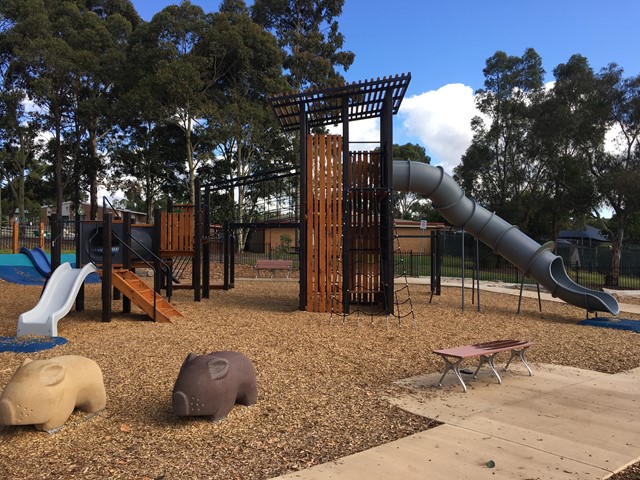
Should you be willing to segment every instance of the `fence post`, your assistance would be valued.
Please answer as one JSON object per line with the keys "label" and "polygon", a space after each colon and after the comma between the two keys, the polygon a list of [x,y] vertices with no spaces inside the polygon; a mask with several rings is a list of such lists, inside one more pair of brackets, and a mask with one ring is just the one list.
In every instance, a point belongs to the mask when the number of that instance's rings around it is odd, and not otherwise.
{"label": "fence post", "polygon": [[19,226],[18,221],[13,221],[12,242],[12,249],[14,254],[17,254],[19,251]]}
{"label": "fence post", "polygon": [[45,226],[43,222],[39,222],[39,248],[44,249],[45,229]]}

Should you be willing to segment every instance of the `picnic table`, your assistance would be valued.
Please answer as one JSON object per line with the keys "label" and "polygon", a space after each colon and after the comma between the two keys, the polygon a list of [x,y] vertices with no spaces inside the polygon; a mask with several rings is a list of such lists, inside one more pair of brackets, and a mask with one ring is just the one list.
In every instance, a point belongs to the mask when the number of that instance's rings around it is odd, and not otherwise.
{"label": "picnic table", "polygon": [[465,394],[468,390],[460,372],[460,363],[467,358],[479,357],[479,363],[472,377],[477,379],[477,373],[484,364],[487,364],[498,380],[498,384],[502,384],[502,380],[495,367],[494,359],[497,354],[507,351],[511,353],[510,357],[503,370],[506,371],[509,365],[514,358],[519,358],[525,366],[531,376],[532,372],[525,358],[525,351],[534,343],[526,340],[502,339],[488,342],[473,344],[438,350],[434,350],[433,353],[441,356],[445,363],[443,373],[437,385],[442,387],[442,381],[449,370],[452,370],[463,387]]}

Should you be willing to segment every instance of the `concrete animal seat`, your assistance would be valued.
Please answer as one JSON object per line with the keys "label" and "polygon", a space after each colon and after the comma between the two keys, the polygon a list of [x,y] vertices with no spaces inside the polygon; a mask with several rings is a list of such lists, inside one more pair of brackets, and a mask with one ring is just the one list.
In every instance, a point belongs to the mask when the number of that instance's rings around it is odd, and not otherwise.
{"label": "concrete animal seat", "polygon": [[37,430],[51,430],[61,427],[71,415],[75,408],[91,413],[98,412],[106,407],[106,393],[101,370],[97,363],[85,356],[58,356],[47,360],[32,360],[27,358],[14,374],[0,396],[0,425],[34,425]]}
{"label": "concrete animal seat", "polygon": [[173,390],[172,405],[174,413],[179,416],[209,416],[213,422],[226,417],[236,403],[247,406],[254,404],[257,400],[257,389],[255,369],[249,359],[239,352],[221,351],[200,356],[190,353],[186,358],[182,365]]}

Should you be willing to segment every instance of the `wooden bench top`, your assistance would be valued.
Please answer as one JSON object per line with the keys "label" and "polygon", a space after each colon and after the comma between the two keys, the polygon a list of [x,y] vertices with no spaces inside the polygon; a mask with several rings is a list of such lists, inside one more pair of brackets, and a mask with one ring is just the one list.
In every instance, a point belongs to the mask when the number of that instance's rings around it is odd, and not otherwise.
{"label": "wooden bench top", "polygon": [[526,348],[530,347],[534,343],[526,340],[521,341],[509,339],[503,339],[494,341],[475,344],[462,346],[446,349],[434,350],[433,353],[441,355],[459,358],[468,358],[481,355],[489,355],[500,352]]}

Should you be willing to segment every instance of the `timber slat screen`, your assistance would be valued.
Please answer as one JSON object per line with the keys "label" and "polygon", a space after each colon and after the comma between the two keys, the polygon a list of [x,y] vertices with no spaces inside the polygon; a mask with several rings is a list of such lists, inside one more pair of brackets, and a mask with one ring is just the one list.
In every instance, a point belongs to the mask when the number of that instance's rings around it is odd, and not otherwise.
{"label": "timber slat screen", "polygon": [[381,289],[380,284],[380,224],[379,219],[380,213],[378,196],[380,184],[380,155],[374,152],[351,152],[350,193],[351,209],[352,213],[350,243],[350,269],[351,275],[350,282],[351,302],[358,304],[373,304],[380,300]]}
{"label": "timber slat screen", "polygon": [[387,92],[391,92],[392,100],[392,114],[396,114],[408,87],[412,74],[402,74],[393,76],[352,83],[337,87],[318,90],[311,90],[289,95],[280,96],[271,100],[272,105],[280,121],[282,128],[287,131],[292,131],[300,128],[301,103],[306,105],[307,126],[310,130],[316,127],[338,124],[345,120],[342,117],[342,108],[343,102],[348,102],[349,121],[373,118],[377,118],[382,110],[384,98]]}
{"label": "timber slat screen", "polygon": [[307,256],[307,310],[317,312],[330,312],[332,288],[336,282],[341,248],[342,214],[342,137],[334,135],[315,135],[307,137],[307,220],[306,224],[309,249]]}
{"label": "timber slat screen", "polygon": [[176,211],[170,213],[162,212],[161,233],[161,240],[160,249],[163,255],[178,256],[182,255],[187,256],[192,255],[194,251],[194,207],[191,205],[175,205]]}
{"label": "timber slat screen", "polygon": [[[331,273],[325,271],[331,262],[319,260],[321,254],[334,259],[337,255],[334,249],[341,250],[333,285],[333,301],[341,301],[343,313],[348,314],[352,302],[377,303],[380,294],[387,313],[392,313],[394,283],[393,268],[393,215],[392,211],[393,145],[393,117],[398,111],[411,79],[411,73],[346,84],[345,85],[281,95],[269,100],[284,131],[299,131],[302,199],[300,258],[301,257],[300,308],[309,311],[327,311],[331,300],[329,291]],[[332,159],[331,174],[323,179],[332,182],[339,174],[332,170],[342,163],[342,192],[334,195],[329,183],[321,184],[322,163],[311,163],[319,154],[322,142],[310,141],[311,132],[316,128],[342,124],[342,160]],[[353,167],[351,163],[359,160],[351,155],[349,128],[350,121],[380,118],[380,138],[378,144],[376,183],[370,183],[374,176],[365,164],[373,163],[373,156],[362,155],[359,166]],[[331,233],[339,224],[324,223],[327,232],[321,235],[324,240],[317,238],[322,217],[333,222],[327,215],[338,216],[327,209],[326,198],[332,198],[331,205],[338,205],[338,195],[342,196],[342,215],[346,216],[340,235]],[[354,184],[350,178],[352,174],[364,182],[361,193],[353,193]],[[344,245],[337,247],[327,239],[342,238]],[[354,201],[360,202],[364,212],[353,206]],[[376,237],[377,245],[370,242],[368,237]],[[351,256],[352,247],[356,248],[356,258]],[[323,190],[315,197],[314,189]]]}

